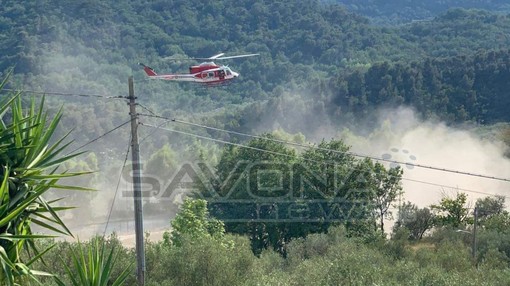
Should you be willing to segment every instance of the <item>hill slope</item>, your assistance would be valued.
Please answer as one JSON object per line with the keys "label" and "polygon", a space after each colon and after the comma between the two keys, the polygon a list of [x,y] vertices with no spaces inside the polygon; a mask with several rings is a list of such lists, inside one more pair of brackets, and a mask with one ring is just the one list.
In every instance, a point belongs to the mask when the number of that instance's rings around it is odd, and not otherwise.
{"label": "hill slope", "polygon": [[[496,103],[504,95],[484,92],[487,99],[477,99],[474,105],[461,100],[436,108],[442,97],[433,90],[425,91],[435,100],[425,100],[427,106],[419,105],[425,98],[409,99],[410,91],[399,81],[409,81],[418,69],[423,79],[411,79],[419,83],[442,78],[442,69],[451,67],[442,65],[437,66],[439,76],[421,70],[441,57],[450,64],[459,64],[456,74],[467,72],[468,79],[476,81],[469,71],[473,69],[454,59],[482,54],[487,50],[506,48],[510,43],[510,17],[483,11],[454,9],[428,22],[420,22],[393,28],[372,26],[368,19],[347,11],[339,5],[304,0],[281,2],[255,0],[203,2],[198,0],[178,1],[128,1],[104,2],[95,0],[75,1],[26,1],[22,3],[10,0],[0,7],[0,27],[4,36],[0,38],[0,71],[15,66],[14,85],[30,89],[76,93],[125,94],[127,90],[127,76],[135,74],[136,92],[143,104],[161,113],[168,111],[173,115],[188,116],[213,110],[225,110],[235,118],[234,122],[249,122],[236,112],[253,103],[263,107],[266,101],[273,102],[286,90],[308,90],[312,92],[311,100],[330,109],[326,114],[334,114],[333,109],[340,106],[354,112],[366,112],[385,100],[379,100],[382,82],[390,82],[398,102],[414,105],[425,114],[436,113],[443,119],[489,122],[507,119]],[[230,53],[251,52],[261,53],[261,57],[228,62],[242,77],[234,84],[225,88],[209,89],[187,84],[147,81],[137,62],[145,62],[160,71],[186,71],[189,63],[166,61],[167,56],[209,56],[219,51]],[[123,106],[119,104],[107,104],[98,109],[95,102],[73,99],[71,116],[78,129],[91,131],[80,134],[86,138],[99,134],[107,124],[94,124],[78,119],[92,116],[120,125]],[[492,81],[480,81],[480,86],[458,87],[456,82],[443,78],[452,89],[470,93],[493,89]],[[368,97],[352,88],[356,74],[364,78],[363,88],[369,91]],[[351,90],[347,96],[344,91],[345,84]],[[461,97],[448,93],[448,99]],[[403,68],[389,68],[394,63]],[[244,125],[230,122],[222,124]],[[391,64],[378,64],[385,61]]]}
{"label": "hill slope", "polygon": [[479,0],[399,0],[385,1],[363,0],[324,0],[324,2],[331,3],[341,3],[349,10],[360,14],[370,18],[373,22],[383,24],[396,24],[431,19],[443,13],[447,10],[453,8],[476,9],[482,9],[494,12],[502,13],[506,13],[510,12],[510,4],[504,0],[487,0],[483,1]]}

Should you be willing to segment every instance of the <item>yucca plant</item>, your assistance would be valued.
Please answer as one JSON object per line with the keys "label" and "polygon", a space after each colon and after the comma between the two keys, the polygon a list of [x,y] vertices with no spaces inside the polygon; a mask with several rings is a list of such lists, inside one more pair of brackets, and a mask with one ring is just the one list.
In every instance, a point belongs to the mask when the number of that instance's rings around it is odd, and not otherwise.
{"label": "yucca plant", "polygon": [[[63,264],[68,275],[71,285],[76,286],[116,286],[123,285],[131,273],[133,263],[127,267],[116,277],[112,277],[112,272],[118,257],[118,253],[114,254],[115,248],[113,245],[109,251],[106,250],[105,241],[97,237],[92,239],[88,246],[84,246],[82,243],[78,242],[77,247],[71,250],[73,266],[72,268],[64,263]],[[64,283],[56,276],[57,285],[63,286],[68,285]]]}
{"label": "yucca plant", "polygon": [[[60,164],[80,154],[62,155],[63,151],[70,143],[64,143],[68,134],[61,138],[56,140],[52,137],[62,116],[61,110],[50,120],[44,109],[44,97],[37,108],[34,99],[25,110],[22,105],[21,94],[19,92],[0,101],[0,253],[0,285],[26,285],[33,281],[38,281],[36,276],[49,274],[31,269],[32,264],[41,258],[51,247],[41,251],[37,249],[34,242],[38,239],[51,236],[35,234],[31,229],[34,224],[39,226],[43,229],[65,235],[72,235],[56,212],[69,208],[53,206],[59,200],[47,201],[42,196],[50,189],[57,188],[85,190],[85,188],[74,187],[59,185],[59,179],[83,174],[85,173],[69,173],[64,170],[57,170]],[[29,259],[22,259],[21,251],[27,251]],[[7,78],[0,85],[0,89],[4,88]]]}

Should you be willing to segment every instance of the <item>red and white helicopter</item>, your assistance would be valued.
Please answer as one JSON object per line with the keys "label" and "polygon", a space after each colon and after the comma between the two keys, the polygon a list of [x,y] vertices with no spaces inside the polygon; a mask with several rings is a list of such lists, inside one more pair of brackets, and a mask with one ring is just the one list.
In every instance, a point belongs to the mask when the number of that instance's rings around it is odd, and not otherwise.
{"label": "red and white helicopter", "polygon": [[226,65],[219,66],[212,61],[219,60],[257,56],[260,54],[249,54],[230,56],[223,57],[224,53],[221,53],[208,58],[194,58],[189,60],[205,60],[201,64],[192,66],[189,67],[189,74],[158,74],[151,68],[141,63],[139,64],[143,66],[145,72],[150,78],[157,79],[177,81],[193,82],[202,83],[208,85],[213,85],[225,83],[238,77],[239,73],[233,71]]}

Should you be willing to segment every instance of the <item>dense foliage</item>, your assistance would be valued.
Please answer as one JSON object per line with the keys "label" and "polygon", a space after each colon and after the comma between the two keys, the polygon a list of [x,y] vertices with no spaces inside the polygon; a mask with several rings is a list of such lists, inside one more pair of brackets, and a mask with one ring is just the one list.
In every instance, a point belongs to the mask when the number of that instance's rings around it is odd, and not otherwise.
{"label": "dense foliage", "polygon": [[507,111],[510,105],[509,98],[509,89],[510,67],[509,63],[510,52],[506,50],[497,52],[481,52],[469,57],[465,56],[443,59],[428,59],[424,62],[405,64],[391,64],[387,63],[375,64],[364,73],[356,72],[334,80],[331,88],[332,96],[331,100],[334,105],[357,114],[368,114],[378,106],[395,106],[405,105],[412,106],[422,113],[425,118],[435,116],[447,122],[463,122],[470,121],[480,123],[486,123],[505,122],[510,120]]}
{"label": "dense foliage", "polygon": [[[385,5],[371,1],[342,1],[351,11],[333,1],[307,1],[228,0],[209,2],[196,0],[160,1],[67,1],[5,1],[0,6],[0,72],[5,73],[13,66],[14,76],[8,87],[60,92],[49,96],[49,113],[60,119],[59,105],[65,102],[64,120],[48,129],[60,138],[75,127],[76,141],[86,143],[129,120],[124,100],[96,97],[126,95],[128,77],[134,73],[140,112],[180,118],[211,126],[250,133],[279,129],[276,133],[293,141],[313,140],[322,138],[321,128],[354,127],[362,120],[374,124],[376,111],[382,107],[411,106],[425,118],[441,119],[450,124],[507,122],[509,105],[510,15],[479,10],[442,9],[453,6],[506,11],[509,5],[500,1],[390,1]],[[147,244],[148,285],[280,285],[341,284],[508,285],[510,215],[504,210],[504,198],[482,200],[476,204],[480,209],[478,245],[472,246],[473,220],[464,193],[421,209],[409,202],[401,206],[391,239],[383,237],[385,220],[400,191],[401,170],[347,155],[349,148],[340,140],[322,141],[317,149],[301,151],[261,138],[251,141],[215,130],[200,131],[188,124],[174,128],[247,144],[251,149],[232,147],[223,149],[182,134],[155,132],[142,128],[148,182],[166,182],[184,161],[200,160],[216,167],[209,181],[217,194],[199,194],[210,202],[188,200],[172,225],[176,233],[168,233],[162,242]],[[23,211],[50,212],[40,217],[64,226],[45,201],[31,195],[19,205],[8,203],[11,187],[22,192],[44,193],[50,186],[16,179],[17,175],[32,174],[48,139],[33,106],[27,119],[15,111],[16,128],[6,128],[2,148],[14,148],[7,159],[17,163],[15,171],[4,167],[0,189],[5,207],[15,208],[8,216],[20,224],[3,223],[5,233],[21,235],[16,239],[1,239],[8,255],[0,256],[6,282],[28,273],[24,261],[72,282],[72,272],[81,270],[78,262],[72,270],[23,259],[17,254],[31,230],[26,216],[14,217]],[[212,89],[187,84],[147,81],[137,62],[144,62],[159,71],[187,71],[188,61],[169,61],[168,57],[206,57],[216,53],[260,53],[260,57],[228,62],[242,77],[230,86]],[[72,171],[102,170],[93,177],[79,181],[79,185],[98,185],[111,190],[128,143],[127,136],[118,136],[104,143],[100,150],[61,165]],[[248,184],[237,188],[221,185],[240,161],[293,169],[295,176],[309,180],[303,186],[292,178],[266,173],[255,188]],[[347,208],[357,221],[261,222],[253,219],[256,215],[271,219],[285,213],[314,213],[329,208],[342,214]],[[119,250],[117,265],[108,265],[106,271],[116,280],[133,261],[135,252],[122,247],[113,236],[100,251]],[[236,200],[256,197],[265,203],[263,207],[217,204],[211,198],[227,196]],[[104,219],[104,212],[94,211],[92,200],[69,196],[68,201],[85,201],[88,205],[71,218]],[[51,261],[74,262],[67,243],[61,243],[44,255]],[[266,200],[287,196],[286,192],[299,193],[294,206],[277,208]],[[170,215],[169,204],[146,203],[146,213]],[[377,22],[400,23],[416,19],[429,19],[396,26],[377,26],[353,11],[361,11]],[[361,200],[363,204],[331,207],[338,197],[344,201]],[[306,205],[305,199],[323,199],[314,209]],[[269,193],[272,184],[281,183],[285,188]],[[233,172],[236,179],[246,179],[246,172]],[[330,184],[338,178],[343,184],[340,189]],[[142,121],[162,123],[145,115]],[[470,247],[476,247],[478,254],[471,258]],[[37,199],[38,209],[26,208]],[[336,163],[332,168],[323,162],[330,160]],[[50,158],[42,163],[61,163]],[[14,103],[14,109],[21,107],[21,100]],[[124,216],[130,210],[118,210]],[[257,149],[271,151],[262,154]]]}
{"label": "dense foliage", "polygon": [[[327,232],[330,226],[342,224],[353,235],[375,235],[379,230],[379,236],[384,236],[384,220],[390,207],[400,193],[402,170],[398,168],[387,169],[380,163],[369,160],[359,160],[349,153],[349,148],[341,141],[321,142],[316,149],[309,149],[298,155],[296,151],[277,141],[272,134],[250,141],[247,148],[231,147],[225,149],[216,167],[217,175],[209,180],[211,188],[203,186],[196,195],[210,201],[210,214],[225,221],[226,231],[249,236],[254,253],[259,254],[266,248],[271,248],[286,256],[288,243],[293,239],[303,237],[311,233]],[[263,154],[258,150],[267,150]]]}
{"label": "dense foliage", "polygon": [[[453,9],[430,21],[395,27],[373,27],[367,19],[346,10],[339,5],[317,1],[294,1],[278,3],[271,1],[217,1],[213,4],[199,1],[159,1],[148,4],[142,1],[119,1],[112,3],[89,0],[85,1],[27,1],[23,2],[5,1],[0,9],[0,26],[5,36],[0,39],[0,72],[15,66],[15,80],[10,86],[50,91],[112,95],[125,95],[127,77],[133,73],[136,79],[136,93],[142,103],[157,112],[173,116],[190,117],[218,126],[258,132],[255,122],[260,121],[272,131],[272,123],[263,120],[269,116],[274,117],[287,132],[295,126],[296,117],[284,113],[300,114],[304,125],[317,126],[318,122],[355,121],[356,116],[364,116],[382,104],[406,104],[416,108],[427,117],[436,116],[444,120],[459,122],[466,120],[483,123],[505,120],[506,60],[507,50],[497,51],[510,45],[510,21],[508,16],[477,10]],[[189,62],[168,61],[165,57],[206,57],[219,51],[230,53],[250,52],[261,53],[261,57],[225,62],[241,73],[241,79],[227,87],[211,89],[188,84],[147,81],[137,63],[144,62],[161,71],[186,72]],[[77,140],[86,142],[127,120],[125,105],[119,100],[59,97],[49,102],[68,101],[62,129],[77,128]],[[123,142],[110,140],[101,158],[110,160]],[[162,140],[148,140],[150,154],[163,146]],[[285,94],[293,97],[286,101]]]}
{"label": "dense foliage", "polygon": [[429,20],[439,14],[451,8],[482,9],[498,12],[506,12],[510,11],[510,6],[508,2],[504,0],[413,0],[376,1],[372,0],[322,0],[325,2],[340,3],[346,6],[346,8],[352,11],[368,17],[375,23],[386,24],[394,24],[424,20]]}
{"label": "dense foliage", "polygon": [[[141,79],[143,73],[136,63],[145,62],[158,70],[185,71],[187,62],[174,62],[163,59],[172,56],[206,57],[220,51],[232,53],[243,52],[261,53],[261,58],[232,62],[244,78],[233,87],[214,91],[191,88],[186,85],[140,83],[140,92],[148,94],[163,107],[180,108],[197,112],[231,103],[235,104],[267,98],[275,87],[291,83],[312,82],[319,78],[330,77],[347,67],[364,66],[383,60],[418,60],[425,56],[451,56],[471,53],[479,49],[497,49],[508,45],[509,20],[506,16],[480,11],[453,10],[430,22],[413,24],[408,26],[389,28],[374,27],[364,18],[347,11],[339,5],[321,3],[317,1],[296,1],[277,3],[270,1],[218,1],[213,4],[205,4],[200,1],[160,1],[147,5],[142,1],[121,1],[106,3],[91,0],[78,2],[26,1],[22,4],[15,1],[8,1],[2,5],[0,23],[5,35],[0,46],[0,72],[15,65],[19,83],[36,89],[78,92],[122,93],[127,76],[135,70]],[[170,95],[174,100],[164,100]]]}
{"label": "dense foliage", "polygon": [[[197,233],[181,233],[179,244],[174,244],[169,241],[148,242],[146,246],[147,272],[147,285],[308,285],[312,284],[331,285],[364,285],[368,284],[387,285],[411,284],[416,285],[505,285],[510,283],[510,278],[508,274],[510,248],[507,242],[509,237],[508,229],[496,232],[489,224],[481,221],[478,230],[478,255],[473,259],[471,251],[472,244],[470,228],[460,230],[449,226],[436,225],[435,230],[419,241],[407,240],[405,229],[400,229],[394,233],[391,239],[385,240],[381,238],[369,241],[351,236],[344,227],[331,227],[327,233],[310,234],[305,238],[294,239],[287,244],[287,258],[271,250],[263,251],[258,258],[250,251],[250,243],[247,237],[224,235],[221,240],[204,230]],[[134,258],[134,251],[122,248],[119,240],[115,235],[105,240],[106,251],[119,248],[117,262],[111,270],[114,277],[120,276],[124,268],[130,265]],[[203,214],[203,200],[184,205],[179,215],[182,223],[190,224],[196,229],[208,223]],[[70,244],[66,242],[61,242],[45,256],[50,260],[72,261],[72,254],[66,250]],[[504,199],[487,197],[479,200],[476,204],[482,206],[504,204]],[[45,270],[60,275],[65,274],[61,266],[49,264]],[[136,279],[133,274],[128,277],[127,284],[132,285]],[[510,216],[506,213],[499,213],[506,221],[510,221]],[[46,285],[52,285],[52,280],[48,279]],[[447,204],[440,202],[438,204],[447,208]],[[498,208],[486,208],[494,211]]]}
{"label": "dense foliage", "polygon": [[[65,186],[59,180],[80,175],[64,169],[58,170],[58,165],[80,154],[72,154],[62,155],[69,143],[65,143],[66,137],[58,138],[54,137],[55,130],[62,116],[60,112],[53,118],[49,118],[44,108],[44,100],[40,104],[38,108],[33,100],[28,108],[23,107],[20,93],[16,93],[0,103],[0,252],[0,285],[18,285],[28,283],[32,280],[38,281],[37,275],[48,275],[35,269],[32,264],[53,246],[42,250],[35,247],[35,240],[48,237],[50,231],[63,235],[72,235],[58,212],[67,209],[54,204],[62,198],[47,201],[47,194],[50,189],[84,189],[79,187]],[[33,227],[38,227],[46,234],[37,234]],[[24,257],[22,253],[27,253],[30,257]],[[0,89],[4,86],[5,81],[0,84]]]}

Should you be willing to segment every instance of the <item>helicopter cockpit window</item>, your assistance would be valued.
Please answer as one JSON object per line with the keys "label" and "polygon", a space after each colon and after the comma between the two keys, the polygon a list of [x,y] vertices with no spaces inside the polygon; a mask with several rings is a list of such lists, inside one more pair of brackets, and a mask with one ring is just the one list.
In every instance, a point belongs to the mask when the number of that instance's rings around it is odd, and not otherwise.
{"label": "helicopter cockpit window", "polygon": [[226,74],[229,76],[232,74],[230,69],[226,69]]}

